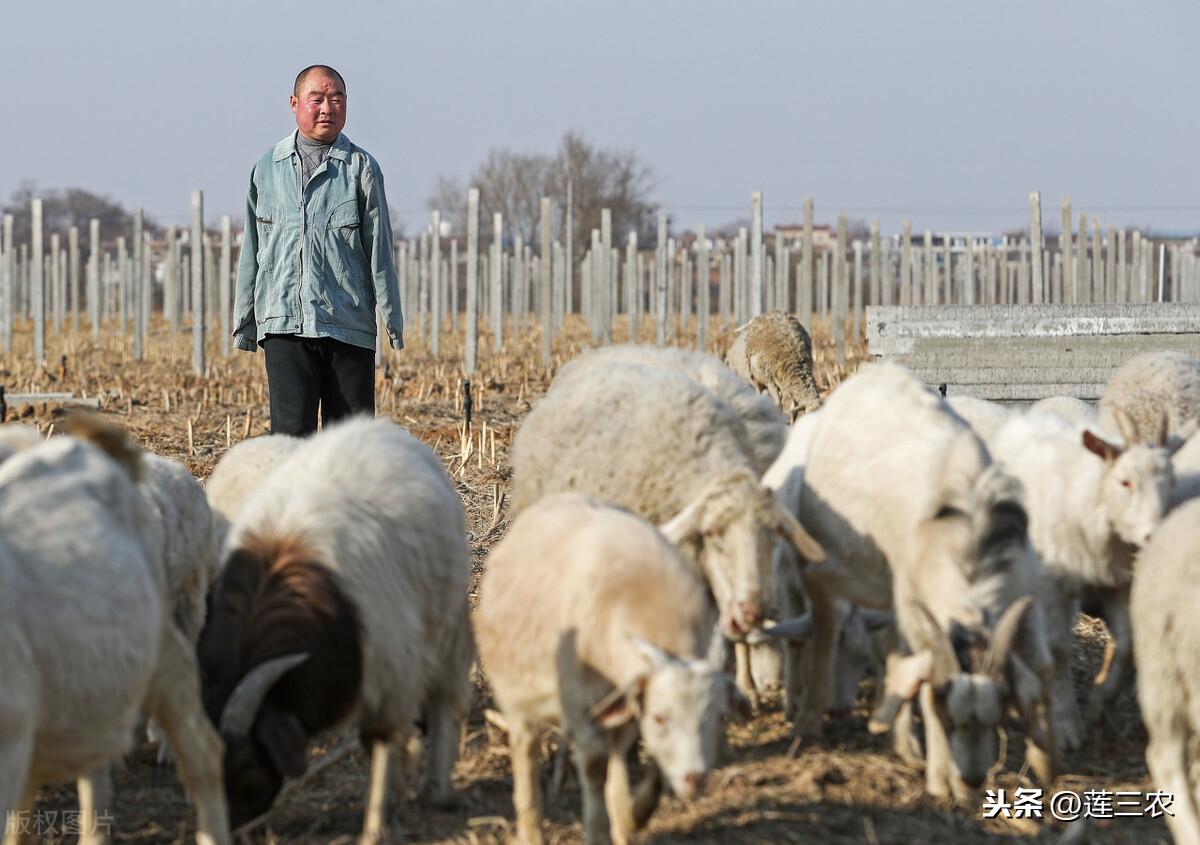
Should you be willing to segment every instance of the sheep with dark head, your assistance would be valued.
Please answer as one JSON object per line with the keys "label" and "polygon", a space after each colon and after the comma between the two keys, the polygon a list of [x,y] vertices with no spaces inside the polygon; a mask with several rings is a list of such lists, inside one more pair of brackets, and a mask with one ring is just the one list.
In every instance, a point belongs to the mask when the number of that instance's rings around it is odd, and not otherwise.
{"label": "sheep with dark head", "polygon": [[226,560],[200,647],[205,684],[205,705],[226,741],[226,790],[235,827],[268,810],[286,779],[304,772],[309,740],[350,720],[356,721],[362,742],[372,749],[371,784],[362,840],[377,841],[382,837],[389,755],[393,747],[404,747],[419,720],[425,720],[430,748],[428,792],[434,800],[446,800],[451,793],[450,773],[457,755],[459,725],[468,703],[468,674],[473,651],[467,608],[468,560],[462,504],[434,453],[392,422],[360,418],[342,423],[302,443],[244,503],[229,531]]}

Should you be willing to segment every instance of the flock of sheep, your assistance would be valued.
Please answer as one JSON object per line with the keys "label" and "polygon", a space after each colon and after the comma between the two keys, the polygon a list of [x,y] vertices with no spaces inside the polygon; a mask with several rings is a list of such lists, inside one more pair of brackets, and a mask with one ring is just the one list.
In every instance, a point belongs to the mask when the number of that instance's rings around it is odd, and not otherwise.
{"label": "flock of sheep", "polygon": [[[862,673],[879,661],[884,676],[869,729],[892,734],[897,754],[924,757],[928,792],[968,802],[999,762],[999,731],[1012,715],[1021,723],[1030,770],[1048,787],[1060,752],[1076,747],[1138,665],[1137,694],[1150,739],[1146,757],[1155,784],[1175,796],[1168,822],[1177,842],[1200,843],[1193,747],[1200,741],[1200,688],[1188,658],[1200,651],[1195,568],[1200,557],[1200,359],[1169,353],[1140,356],[1118,371],[1098,408],[1061,397],[1021,411],[938,393],[897,365],[868,364],[821,402],[812,377],[811,342],[796,318],[773,311],[739,330],[725,363],[704,353],[631,346],[596,349],[566,364],[523,422],[513,442],[512,524],[488,556],[475,610],[467,602],[471,570],[462,503],[436,454],[391,421],[357,417],[304,440],[275,435],[248,440],[228,451],[203,487],[180,465],[143,451],[102,418],[76,417],[67,435],[46,440],[24,426],[0,426],[0,817],[29,812],[40,784],[77,780],[84,844],[105,841],[95,813],[112,804],[110,766],[129,750],[144,721],[168,743],[196,812],[198,843],[227,845],[235,831],[268,813],[287,781],[305,774],[314,738],[350,724],[372,755],[361,842],[384,840],[387,799],[410,758],[423,760],[419,789],[432,802],[448,802],[477,657],[511,746],[515,832],[524,844],[543,842],[539,740],[553,728],[573,753],[581,789],[586,842],[627,842],[652,814],[664,788],[689,801],[724,753],[724,723],[758,705],[760,690],[780,685],[797,739],[819,736],[826,711],[853,705]],[[1081,606],[1104,619],[1111,636],[1102,672],[1082,712],[1069,679],[1074,623]],[[634,785],[630,761],[639,741],[649,763]],[[27,834],[10,822],[5,843],[25,842]]]}

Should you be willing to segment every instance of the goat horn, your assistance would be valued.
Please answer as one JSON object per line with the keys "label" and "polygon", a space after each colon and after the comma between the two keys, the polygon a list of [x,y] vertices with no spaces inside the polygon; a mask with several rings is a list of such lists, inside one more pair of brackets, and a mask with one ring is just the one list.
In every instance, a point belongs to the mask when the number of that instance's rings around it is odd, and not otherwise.
{"label": "goat horn", "polygon": [[1005,675],[1009,658],[1020,632],[1021,624],[1025,614],[1033,604],[1033,596],[1025,595],[1015,601],[1004,611],[995,627],[990,648],[986,659],[985,670],[988,674],[1002,679]]}
{"label": "goat horn", "polygon": [[885,627],[894,624],[895,620],[894,613],[889,610],[881,610],[872,608],[858,607],[858,614],[868,629],[873,630]]}
{"label": "goat horn", "polygon": [[220,718],[220,732],[228,736],[243,737],[248,735],[263,700],[271,688],[286,672],[309,658],[308,653],[299,653],[269,659],[258,665],[239,682],[227,701]]}
{"label": "goat horn", "polygon": [[678,514],[659,526],[659,530],[672,544],[679,545],[692,534],[696,531],[703,509],[708,497],[707,492],[686,505]]}
{"label": "goat horn", "polygon": [[756,633],[757,637],[748,637],[747,641],[751,644],[756,644],[770,638],[795,639],[804,639],[811,634],[813,627],[813,622],[811,613],[806,613],[800,616],[780,621],[770,626],[765,626]]}
{"label": "goat horn", "polygon": [[811,562],[818,562],[824,560],[826,556],[824,549],[804,528],[796,518],[779,502],[772,496],[775,512],[776,529],[796,550],[799,555]]}
{"label": "goat horn", "polygon": [[1124,408],[1117,406],[1112,408],[1112,414],[1120,435],[1124,438],[1125,444],[1125,448],[1130,448],[1136,444],[1137,440],[1137,428],[1134,422]]}
{"label": "goat horn", "polygon": [[[933,661],[933,683],[946,680],[959,673],[961,669],[948,635],[943,629],[925,605],[918,601],[914,600],[909,603],[918,620],[918,624],[925,629],[926,641],[918,645],[931,650]],[[917,648],[918,644],[912,643],[913,648]]]}

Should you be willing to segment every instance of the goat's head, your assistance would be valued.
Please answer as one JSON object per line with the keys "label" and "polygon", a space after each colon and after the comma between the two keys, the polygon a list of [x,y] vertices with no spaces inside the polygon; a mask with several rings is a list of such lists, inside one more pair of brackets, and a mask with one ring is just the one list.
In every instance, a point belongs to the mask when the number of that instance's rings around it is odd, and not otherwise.
{"label": "goat's head", "polygon": [[357,608],[340,587],[336,574],[295,539],[271,541],[250,537],[230,555],[212,599],[210,615],[198,647],[206,712],[220,731],[225,744],[224,775],[232,827],[238,827],[268,810],[287,778],[301,775],[305,769],[308,738],[340,721],[357,701],[362,681],[362,639]]}
{"label": "goat's head", "polygon": [[632,642],[645,659],[645,669],[623,688],[614,691],[593,708],[592,716],[602,727],[613,729],[636,719],[642,741],[675,793],[684,800],[691,800],[699,794],[708,771],[715,765],[718,745],[727,715],[732,712],[747,713],[748,706],[726,673],[697,658],[675,656],[642,639],[633,637]]}
{"label": "goat's head", "polygon": [[824,553],[821,547],[776,499],[771,491],[763,487],[749,473],[738,472],[717,480],[660,529],[668,539],[690,551],[690,557],[698,562],[717,603],[722,631],[729,639],[741,641],[749,632],[759,629],[764,621],[764,591],[768,580],[775,541],[778,536],[792,544],[802,558],[812,561],[824,559]]}
{"label": "goat's head", "polygon": [[[869,723],[873,733],[889,729],[902,702],[914,698],[923,684],[930,684],[936,717],[946,734],[957,773],[966,788],[977,789],[984,783],[999,754],[998,729],[1010,703],[1024,714],[1035,712],[1042,693],[1040,678],[1024,663],[1015,650],[1024,621],[1033,604],[1032,596],[1024,596],[1009,606],[989,633],[986,626],[966,628],[953,623],[947,632],[920,602],[908,603],[906,625],[914,654],[907,656],[891,655],[888,659],[884,699]],[[1047,741],[1037,723],[1027,726],[1037,735],[1032,738],[1041,745]]]}
{"label": "goat's head", "polygon": [[1089,430],[1083,431],[1082,440],[1084,447],[1101,459],[1105,464],[1100,496],[1103,508],[1116,534],[1125,542],[1135,547],[1143,546],[1167,512],[1174,485],[1173,467],[1170,459],[1172,451],[1166,448],[1168,435],[1167,418],[1163,415],[1157,436],[1151,444],[1138,441],[1136,429],[1130,417],[1119,407],[1112,413],[1126,443],[1123,447],[1107,440]]}

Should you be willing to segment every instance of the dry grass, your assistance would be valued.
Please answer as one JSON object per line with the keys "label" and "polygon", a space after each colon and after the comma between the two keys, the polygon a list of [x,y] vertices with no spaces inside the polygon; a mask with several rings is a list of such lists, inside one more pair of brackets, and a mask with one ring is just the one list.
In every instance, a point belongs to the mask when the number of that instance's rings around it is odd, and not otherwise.
{"label": "dry grass", "polygon": [[[978,807],[957,807],[925,796],[922,772],[891,755],[886,740],[865,731],[869,684],[855,713],[827,721],[825,738],[789,757],[790,737],[776,701],[749,723],[732,728],[730,761],[713,775],[702,797],[690,804],[667,798],[642,838],[656,842],[923,843],[1056,842],[1063,833],[1061,825],[980,820]],[[10,392],[60,390],[101,397],[104,412],[117,415],[147,448],[185,463],[204,479],[231,442],[267,431],[265,380],[260,357],[236,352],[226,361],[215,358],[204,378],[190,375],[190,340],[159,327],[147,343],[146,362],[133,362],[129,339],[107,336],[98,348],[83,336],[48,339],[48,361],[68,354],[65,379],[55,364],[48,372],[31,366],[27,328],[17,333],[18,354],[2,362],[0,381]],[[538,336],[530,334],[493,357],[487,335],[480,339],[480,370],[474,375],[474,423],[468,435],[462,426],[461,336],[443,337],[443,358],[434,361],[412,330],[409,350],[387,353],[378,384],[379,410],[405,426],[440,454],[466,506],[475,572],[507,527],[504,498],[510,482],[509,448],[517,425],[547,387],[551,373],[540,365]],[[488,696],[481,680],[456,773],[458,806],[445,812],[406,802],[395,811],[393,826],[395,841],[485,843],[507,841],[512,814],[508,759],[503,735],[482,718]],[[325,770],[284,801],[258,840],[285,843],[355,842],[366,788],[366,757],[358,753]],[[193,820],[173,769],[154,766],[152,748],[136,749],[116,782],[113,816],[116,842],[168,843],[189,841]],[[1103,739],[1067,759],[1058,789],[1149,790],[1143,758],[1145,737],[1132,696],[1126,693],[1109,712]],[[1095,824],[1082,841],[1114,843],[1168,842],[1162,820],[1120,819]],[[814,340],[818,383],[827,392],[866,358],[865,343],[852,344],[846,364],[836,363],[827,325],[817,325]],[[580,841],[578,790],[570,776],[559,800],[547,810],[550,843]],[[1105,637],[1101,624],[1084,619],[1074,674],[1081,695],[1098,665]],[[554,368],[589,345],[583,324],[574,319],[556,342]],[[997,782],[1008,789],[1033,785],[1020,774],[1022,744],[1014,726],[1009,738],[1007,766]],[[62,414],[61,406],[14,407],[9,414],[46,429]],[[73,789],[53,786],[40,793],[43,808],[60,812],[75,808]],[[729,328],[712,325],[710,349],[721,355],[730,342]],[[622,322],[614,340],[627,338]],[[641,339],[654,337],[647,322]]]}

